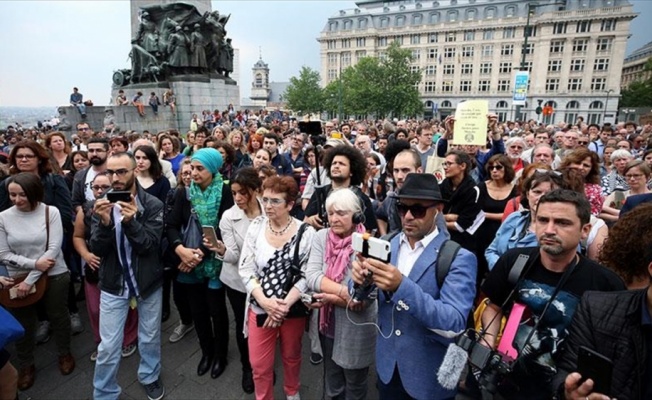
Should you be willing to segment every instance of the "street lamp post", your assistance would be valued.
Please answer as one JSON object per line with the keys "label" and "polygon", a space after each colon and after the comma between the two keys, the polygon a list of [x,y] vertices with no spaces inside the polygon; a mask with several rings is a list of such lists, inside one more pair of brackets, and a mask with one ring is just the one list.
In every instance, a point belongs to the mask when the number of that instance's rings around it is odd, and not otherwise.
{"label": "street lamp post", "polygon": [[606,121],[606,115],[608,103],[610,95],[610,93],[614,91],[613,89],[608,89],[610,90],[606,91],[607,95],[606,94],[606,99],[603,112],[602,123],[604,124]]}
{"label": "street lamp post", "polygon": [[342,101],[343,93],[342,71],[342,55],[340,52],[339,69],[339,75],[338,96],[338,120],[341,124],[342,119],[343,107],[343,99]]}
{"label": "street lamp post", "polygon": [[[526,24],[524,32],[524,41],[521,54],[520,70],[523,71],[525,70],[526,51],[528,43],[528,39],[530,34],[530,18],[533,14],[537,6],[529,3],[527,5],[527,15]],[[516,111],[515,120],[520,118],[522,105],[516,105]]]}

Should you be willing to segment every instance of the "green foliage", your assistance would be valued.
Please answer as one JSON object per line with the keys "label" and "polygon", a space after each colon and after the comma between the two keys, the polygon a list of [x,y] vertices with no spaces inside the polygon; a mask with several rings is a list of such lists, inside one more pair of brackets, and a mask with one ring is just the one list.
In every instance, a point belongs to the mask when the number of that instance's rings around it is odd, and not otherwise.
{"label": "green foliage", "polygon": [[652,79],[648,79],[647,81],[636,81],[631,83],[626,89],[621,92],[621,98],[619,103],[619,107],[647,107],[652,105]]}
{"label": "green foliage", "polygon": [[400,48],[399,44],[395,42],[388,48],[386,56],[382,59],[374,57],[365,57],[359,60],[357,64],[342,71],[341,77],[328,85],[324,90],[324,110],[337,114],[339,110],[339,101],[341,96],[343,113],[347,115],[369,115],[377,118],[390,117],[414,116],[423,113],[423,108],[416,85],[421,81],[421,71],[412,72],[409,64],[413,61],[410,50]]}
{"label": "green foliage", "polygon": [[320,86],[320,77],[319,72],[303,65],[298,77],[291,77],[289,86],[287,87],[283,97],[288,103],[289,108],[302,114],[313,113],[319,113],[324,110],[324,101],[323,92]]}

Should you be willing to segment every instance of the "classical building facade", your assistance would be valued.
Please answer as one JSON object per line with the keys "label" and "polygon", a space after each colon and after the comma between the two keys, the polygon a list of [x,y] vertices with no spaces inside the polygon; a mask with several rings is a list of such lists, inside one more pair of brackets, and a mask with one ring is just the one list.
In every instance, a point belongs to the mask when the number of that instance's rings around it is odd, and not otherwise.
{"label": "classical building facade", "polygon": [[356,1],[357,8],[341,11],[329,18],[318,40],[320,44],[322,82],[324,86],[338,77],[341,70],[353,65],[364,56],[384,57],[388,44],[394,41],[411,50],[414,60],[411,67],[423,71],[419,89],[424,106],[424,115],[442,118],[452,113],[459,102],[469,99],[488,99],[491,111],[498,113],[502,120],[518,119],[512,102],[515,71],[522,67],[530,72],[527,104],[521,111],[520,119],[538,118],[535,112],[540,99],[543,106],[550,105],[554,111],[552,115],[540,118],[546,123],[573,122],[580,116],[591,122],[613,121],[616,114],[625,49],[632,19],[636,17],[628,0],[545,0],[533,1],[495,0],[385,1]]}
{"label": "classical building facade", "polygon": [[622,71],[621,84],[621,89],[624,89],[628,87],[630,83],[637,81],[643,81],[649,79],[652,75],[652,71],[645,71],[645,65],[650,58],[652,58],[652,41],[642,47],[636,50],[629,56],[625,58]]}
{"label": "classical building facade", "polygon": [[269,108],[273,109],[277,108],[284,109],[287,107],[287,102],[283,100],[283,96],[290,82],[270,82],[270,70],[268,64],[263,61],[261,55],[259,59],[254,65],[252,69],[252,83],[251,94],[248,102],[244,104],[247,108],[255,109],[256,108]]}

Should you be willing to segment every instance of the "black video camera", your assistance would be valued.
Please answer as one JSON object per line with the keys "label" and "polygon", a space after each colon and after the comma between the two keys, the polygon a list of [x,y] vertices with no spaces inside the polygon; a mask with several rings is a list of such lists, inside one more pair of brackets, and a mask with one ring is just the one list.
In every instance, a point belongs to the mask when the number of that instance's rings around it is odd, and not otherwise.
{"label": "black video camera", "polygon": [[456,345],[463,349],[468,355],[468,359],[471,365],[479,370],[478,382],[481,388],[490,393],[495,394],[502,379],[512,371],[512,366],[514,361],[511,357],[483,345],[478,342],[482,339],[477,332],[470,330],[456,338]]}

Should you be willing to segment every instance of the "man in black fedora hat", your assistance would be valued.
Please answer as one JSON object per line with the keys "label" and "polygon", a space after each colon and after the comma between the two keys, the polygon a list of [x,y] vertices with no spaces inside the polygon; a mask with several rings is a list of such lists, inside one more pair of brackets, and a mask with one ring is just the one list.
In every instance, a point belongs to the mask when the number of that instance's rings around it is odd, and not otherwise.
{"label": "man in black fedora hat", "polygon": [[[475,294],[475,285],[477,261],[473,254],[446,240],[447,236],[437,227],[436,218],[444,203],[436,177],[432,174],[412,173],[407,175],[402,187],[396,194],[398,198],[397,207],[402,222],[402,231],[391,240],[391,259],[389,264],[359,255],[353,266],[353,280],[360,285],[368,275],[379,290],[378,322],[381,332],[377,342],[376,361],[380,399],[401,399],[422,398],[453,399],[456,393],[441,386],[435,378],[449,344],[465,327]],[[439,277],[438,269],[447,267],[447,274]],[[450,254],[450,262],[444,262],[444,254]],[[443,249],[446,242],[445,249],[455,248],[454,253]]]}

